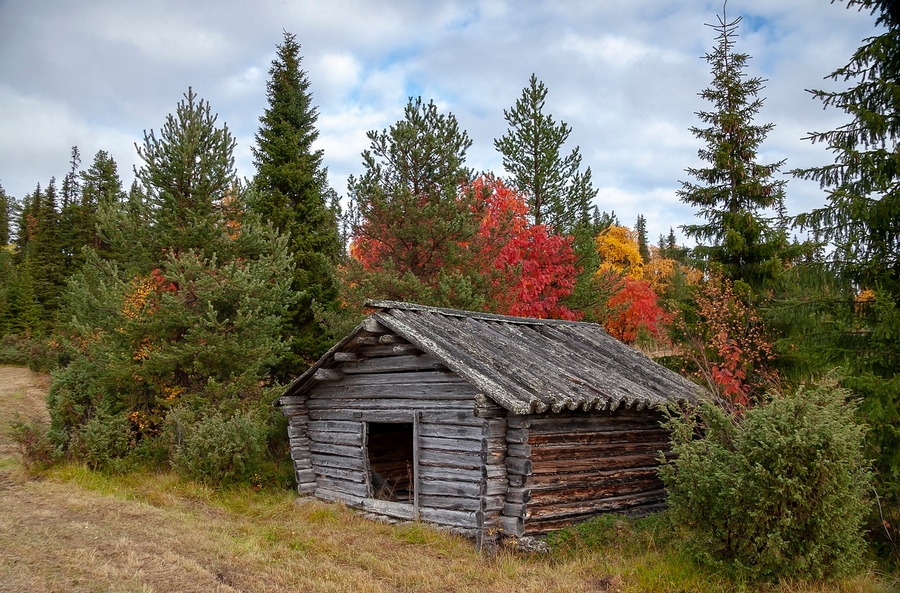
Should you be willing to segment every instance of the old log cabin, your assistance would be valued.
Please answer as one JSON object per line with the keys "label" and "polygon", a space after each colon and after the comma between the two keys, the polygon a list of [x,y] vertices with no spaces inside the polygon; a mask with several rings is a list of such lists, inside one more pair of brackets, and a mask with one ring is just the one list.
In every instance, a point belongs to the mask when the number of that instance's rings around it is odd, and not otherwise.
{"label": "old log cabin", "polygon": [[293,383],[277,401],[289,421],[289,438],[299,492],[396,518],[422,520],[449,527],[474,537],[539,535],[604,512],[647,512],[663,505],[665,492],[655,473],[660,450],[667,449],[667,433],[659,426],[660,408],[671,402],[694,400],[697,386],[609,336],[596,324],[511,317],[392,302],[372,302],[374,312]]}

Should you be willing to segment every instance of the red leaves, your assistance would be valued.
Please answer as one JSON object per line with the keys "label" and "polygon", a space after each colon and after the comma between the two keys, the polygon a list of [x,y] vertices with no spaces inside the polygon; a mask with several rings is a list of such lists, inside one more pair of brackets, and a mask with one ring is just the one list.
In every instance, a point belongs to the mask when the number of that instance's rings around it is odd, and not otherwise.
{"label": "red leaves", "polygon": [[623,288],[609,299],[609,309],[617,311],[605,324],[608,332],[613,336],[626,343],[634,343],[641,333],[646,333],[655,338],[661,338],[664,333],[664,326],[671,322],[671,316],[658,305],[658,297],[647,282],[629,277],[625,277]]}

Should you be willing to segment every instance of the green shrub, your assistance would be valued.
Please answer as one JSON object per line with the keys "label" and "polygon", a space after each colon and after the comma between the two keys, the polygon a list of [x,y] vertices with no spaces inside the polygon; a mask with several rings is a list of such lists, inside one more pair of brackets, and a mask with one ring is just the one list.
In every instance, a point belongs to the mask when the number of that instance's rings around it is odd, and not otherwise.
{"label": "green shrub", "polygon": [[75,456],[83,461],[92,469],[119,471],[127,470],[128,458],[134,449],[134,441],[131,423],[125,415],[116,415],[101,413],[94,416],[80,428],[71,450]]}
{"label": "green shrub", "polygon": [[818,579],[849,575],[859,569],[865,545],[861,533],[871,475],[863,455],[864,428],[854,422],[853,407],[847,403],[848,392],[830,386],[798,390],[794,395],[775,397],[737,417],[730,416],[710,403],[703,404],[696,414],[671,414],[667,425],[673,432],[673,452],[678,456],[662,466],[660,474],[669,491],[669,504],[676,522],[689,527],[694,552],[702,559],[727,562],[743,576],[754,579]]}
{"label": "green shrub", "polygon": [[167,420],[167,430],[174,442],[174,453],[171,460],[173,468],[184,477],[214,485],[219,485],[237,482],[259,482],[252,478],[266,465],[266,425],[253,413],[239,412],[229,417],[216,413],[192,422],[190,412],[172,412]]}

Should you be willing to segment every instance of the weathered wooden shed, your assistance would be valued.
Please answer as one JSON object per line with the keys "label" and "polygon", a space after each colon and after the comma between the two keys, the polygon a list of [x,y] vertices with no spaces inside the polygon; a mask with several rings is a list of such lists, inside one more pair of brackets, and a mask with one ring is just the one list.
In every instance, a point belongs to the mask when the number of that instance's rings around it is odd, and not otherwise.
{"label": "weathered wooden shed", "polygon": [[453,528],[474,537],[539,535],[605,512],[645,513],[663,506],[665,494],[656,469],[659,452],[668,448],[668,435],[660,426],[660,408],[670,402],[693,401],[697,386],[609,336],[597,324],[521,318],[430,307],[398,302],[373,302],[375,312],[290,385],[277,402],[288,419],[291,450],[299,492],[396,518],[418,519]]}

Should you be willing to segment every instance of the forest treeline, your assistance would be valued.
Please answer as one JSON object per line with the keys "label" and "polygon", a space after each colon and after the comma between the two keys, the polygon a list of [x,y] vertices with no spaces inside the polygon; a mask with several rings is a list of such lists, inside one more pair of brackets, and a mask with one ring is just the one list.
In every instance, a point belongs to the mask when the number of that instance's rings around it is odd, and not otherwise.
{"label": "forest treeline", "polygon": [[[707,55],[712,81],[701,93],[708,106],[690,132],[702,141],[698,165],[688,169],[676,197],[695,208],[699,222],[682,227],[696,247],[678,246],[674,231],[651,242],[643,215],[631,227],[593,206],[596,190],[578,147],[568,147],[571,128],[547,112],[548,89],[534,74],[504,116],[509,129],[494,142],[507,176],[473,171],[465,163],[472,142],[452,114],[421,98],[410,98],[402,118],[387,129],[370,131],[360,172],[349,180],[345,206],[328,183],[323,151],[315,149],[317,116],[297,39],[286,32],[269,71],[266,108],[255,137],[253,179],[239,180],[234,165],[235,140],[209,104],[190,90],[158,129],[144,134],[135,181],[126,189],[112,155],[100,150],[86,168],[76,146],[61,181],[52,178],[18,201],[0,190],[0,359],[53,369],[49,429],[20,425],[19,437],[38,458],[73,457],[105,470],[164,465],[206,482],[285,480],[284,424],[268,402],[364,316],[366,299],[389,299],[523,316],[591,321],[703,384],[715,406],[683,422],[706,422],[705,460],[740,454],[741,438],[754,439],[775,427],[798,429],[780,413],[803,419],[804,443],[778,440],[781,469],[759,492],[789,492],[778,504],[787,517],[774,531],[782,540],[742,531],[722,491],[694,492],[684,478],[709,467],[675,465],[667,476],[677,514],[690,524],[691,510],[711,496],[725,505],[707,523],[732,525],[717,555],[764,567],[759,574],[841,575],[859,565],[861,526],[874,552],[897,563],[900,535],[900,199],[897,139],[900,134],[900,17],[886,0],[849,0],[847,6],[871,10],[882,28],[830,76],[847,90],[812,92],[826,107],[846,110],[852,123],[809,137],[829,149],[834,162],[790,174],[820,182],[827,199],[823,207],[789,218],[784,162],[761,163],[757,155],[773,125],[756,123],[765,81],[745,74],[749,56],[734,49],[738,20],[720,17],[714,49]],[[851,502],[823,502],[815,485],[795,479],[799,464],[827,463],[842,480],[827,486]],[[804,445],[836,454],[783,462]],[[828,541],[811,552],[797,541]],[[691,459],[690,442],[681,442],[680,457]],[[696,434],[675,421],[674,434]]]}

